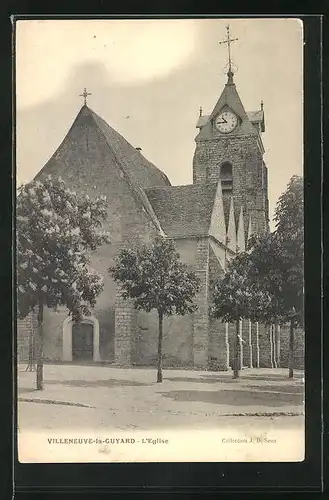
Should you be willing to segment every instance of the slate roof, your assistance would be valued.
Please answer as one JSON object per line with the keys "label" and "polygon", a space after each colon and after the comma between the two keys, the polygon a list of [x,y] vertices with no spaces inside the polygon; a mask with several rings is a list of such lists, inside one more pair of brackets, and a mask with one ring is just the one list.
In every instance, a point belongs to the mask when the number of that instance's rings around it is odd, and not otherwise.
{"label": "slate roof", "polygon": [[206,124],[209,119],[210,115],[201,115],[203,116],[199,116],[196,126],[196,128],[201,128]]}
{"label": "slate roof", "polygon": [[247,112],[248,117],[251,122],[261,122],[263,119],[264,115],[264,111],[262,110],[259,110],[255,111],[251,111]]}
{"label": "slate roof", "polygon": [[[144,191],[144,187],[157,186],[171,186],[168,178],[127,141],[86,105],[82,107],[60,146],[36,176],[35,180],[41,180],[45,175],[57,172],[61,175],[71,167],[72,156],[77,159],[75,168],[89,169],[88,159],[81,157],[83,149],[79,147],[81,141],[87,137],[94,142],[92,150],[98,151],[98,140],[105,141],[106,147],[105,157],[99,159],[104,164],[109,163],[119,170],[127,182],[131,190],[142,205],[159,231],[162,231],[160,224]],[[99,133],[95,134],[96,129]]]}
{"label": "slate roof", "polygon": [[166,185],[170,185],[170,182],[165,174],[150,162],[120,134],[110,126],[107,122],[86,106],[83,106],[90,112],[99,128],[101,129],[106,139],[108,144],[114,151],[121,164],[141,187],[146,187]]}
{"label": "slate roof", "polygon": [[230,208],[231,202],[231,196],[223,196],[223,204],[224,214],[226,229],[228,229],[229,219]]}
{"label": "slate roof", "polygon": [[261,123],[261,128],[262,132],[265,132],[265,126],[264,115],[264,111],[262,110],[259,110],[255,111],[251,111],[247,112],[247,115],[249,119],[252,123]]}
{"label": "slate roof", "polygon": [[199,184],[159,188],[157,187],[145,189],[146,194],[160,223],[163,230],[168,236],[173,238],[199,236],[199,237],[208,235],[217,187],[217,183]]}

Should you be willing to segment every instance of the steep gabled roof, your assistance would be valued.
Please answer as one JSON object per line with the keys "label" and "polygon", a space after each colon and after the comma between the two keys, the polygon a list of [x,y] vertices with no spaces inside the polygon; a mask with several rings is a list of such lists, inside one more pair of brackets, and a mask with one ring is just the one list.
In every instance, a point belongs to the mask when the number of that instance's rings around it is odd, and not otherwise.
{"label": "steep gabled roof", "polygon": [[[67,134],[62,143],[50,159],[45,165],[38,175],[46,169],[51,161],[58,158],[61,155],[64,142],[68,139],[72,131],[76,128],[80,128],[91,124],[91,118],[97,127],[101,132],[109,148],[109,154],[115,155],[116,159],[122,167],[140,187],[146,187],[170,185],[170,182],[165,174],[150,162],[120,134],[106,123],[106,122],[85,104],[80,110]],[[78,149],[75,154],[79,154]]]}
{"label": "steep gabled roof", "polygon": [[165,187],[161,188],[157,187],[145,189],[145,192],[165,233],[171,238],[202,236],[208,236],[213,211],[217,188],[217,183],[211,183],[207,184],[201,184]]}
{"label": "steep gabled roof", "polygon": [[40,179],[49,174],[66,176],[74,164],[75,172],[83,170],[85,176],[90,173],[90,158],[96,159],[96,163],[99,169],[98,183],[103,181],[99,173],[106,177],[110,164],[127,183],[131,191],[146,211],[157,229],[161,232],[161,226],[145,193],[143,188],[153,186],[167,186],[171,184],[164,174],[147,160],[117,132],[113,129],[101,118],[89,108],[85,104],[81,109],[67,134],[59,147],[37,175],[35,179]]}
{"label": "steep gabled roof", "polygon": [[115,130],[109,126],[107,122],[86,106],[93,117],[96,123],[102,131],[109,146],[113,149],[122,165],[129,173],[136,182],[142,187],[146,187],[166,185],[170,185],[170,182],[165,174],[150,162],[120,134]]}

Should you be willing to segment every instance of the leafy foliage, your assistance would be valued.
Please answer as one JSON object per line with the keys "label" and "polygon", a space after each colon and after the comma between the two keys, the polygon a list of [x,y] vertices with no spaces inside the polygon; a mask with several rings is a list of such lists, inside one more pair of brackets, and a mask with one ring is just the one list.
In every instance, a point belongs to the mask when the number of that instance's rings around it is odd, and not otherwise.
{"label": "leafy foliage", "polygon": [[158,361],[157,382],[162,382],[162,351],[163,329],[163,316],[176,314],[182,315],[193,312],[196,308],[193,299],[199,288],[199,280],[195,273],[188,269],[186,265],[181,262],[179,254],[176,250],[172,240],[157,236],[150,247],[144,245],[137,250],[127,249],[121,250],[114,267],[108,269],[115,281],[120,282],[122,286],[122,296],[126,299],[133,299],[135,308],[149,312],[155,308],[158,313],[159,324],[158,347]]}
{"label": "leafy foliage", "polygon": [[245,318],[258,321],[264,311],[270,307],[272,300],[270,293],[266,290],[262,290],[255,281],[250,278],[253,273],[252,264],[248,252],[244,252],[239,254],[229,263],[227,272],[224,277],[216,282],[214,294],[212,310],[214,315],[226,322],[235,322]]}
{"label": "leafy foliage", "polygon": [[282,291],[284,298],[284,314],[288,320],[292,319],[296,324],[303,325],[304,278],[304,214],[303,191],[303,179],[299,176],[293,176],[290,181],[285,192],[280,197],[277,205],[275,214],[276,228],[274,235],[277,245],[280,249],[280,256],[279,263]]}
{"label": "leafy foliage", "polygon": [[[303,269],[304,238],[303,225],[303,180],[298,176],[293,176],[290,181],[285,192],[280,196],[276,209],[275,215],[276,229],[273,233],[252,237],[249,243],[247,252],[238,255],[229,265],[228,271],[222,280],[217,283],[215,289],[213,309],[215,315],[225,321],[236,322],[243,318],[266,323],[290,323],[289,352],[289,377],[293,377],[293,360],[294,330],[295,326],[303,324],[303,304],[304,292]],[[235,375],[238,376],[237,363],[236,358],[234,364]]]}
{"label": "leafy foliage", "polygon": [[185,264],[179,261],[180,256],[176,250],[172,240],[157,236],[150,247],[144,246],[137,250],[123,249],[118,256],[115,266],[109,269],[115,281],[121,282],[123,289],[123,297],[134,299],[135,308],[150,312],[153,308],[163,315],[171,315],[175,313],[181,315],[192,312],[196,309],[193,299],[199,288],[199,279]]}
{"label": "leafy foliage", "polygon": [[79,321],[82,315],[88,315],[103,287],[103,277],[90,269],[89,252],[109,241],[108,234],[100,230],[107,215],[107,203],[104,197],[91,200],[88,196],[79,196],[74,192],[67,188],[63,180],[54,181],[49,177],[43,182],[33,181],[19,188],[16,211],[18,310],[19,317],[24,317],[37,306],[44,305],[54,309],[60,305],[67,306],[75,321]]}
{"label": "leafy foliage", "polygon": [[303,304],[304,286],[303,267],[304,261],[303,256],[304,248],[303,213],[303,183],[300,177],[294,176],[290,181],[285,192],[280,196],[275,213],[276,229],[274,233],[254,238],[251,244],[252,248],[249,254],[251,272],[250,277],[260,288],[267,291],[272,297],[270,307],[262,310],[262,320],[268,322],[282,322],[292,321],[297,325],[303,324]]}

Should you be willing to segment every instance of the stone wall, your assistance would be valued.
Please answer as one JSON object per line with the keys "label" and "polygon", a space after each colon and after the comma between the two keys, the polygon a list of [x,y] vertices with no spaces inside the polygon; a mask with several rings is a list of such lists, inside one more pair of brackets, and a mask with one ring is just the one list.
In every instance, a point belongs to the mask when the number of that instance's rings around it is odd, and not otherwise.
{"label": "stone wall", "polygon": [[253,368],[259,368],[260,366],[260,358],[259,337],[259,324],[257,323],[251,323],[251,334],[252,354],[252,360]]}
{"label": "stone wall", "polygon": [[33,348],[34,346],[34,332],[37,327],[37,316],[32,312],[23,319],[17,319],[17,356],[18,362],[23,361],[28,361],[29,355],[30,338],[32,335]]}
{"label": "stone wall", "polygon": [[269,326],[259,323],[259,359],[260,367],[273,367],[273,351],[271,335],[271,331]]}
{"label": "stone wall", "polygon": [[[154,310],[149,313],[142,311],[133,311],[133,306],[128,304],[128,301],[123,301],[118,297],[115,313],[116,321],[115,351],[120,350],[121,342],[124,345],[123,350],[126,360],[116,358],[117,363],[126,364],[130,362],[134,365],[143,366],[155,366],[157,355],[158,335],[159,329],[157,312]],[[169,317],[164,317],[163,324],[163,366],[174,366],[189,367],[193,366],[193,330],[194,314],[187,314],[183,316],[176,315]],[[175,243],[176,248],[180,255],[181,261],[194,268],[197,252],[197,239],[177,239]],[[129,312],[134,315],[134,321]],[[128,356],[128,347],[130,350]]]}
{"label": "stone wall", "polygon": [[[93,197],[103,195],[107,197],[108,205],[108,217],[103,229],[109,231],[111,243],[103,246],[93,253],[90,265],[104,276],[104,290],[98,298],[92,314],[98,319],[100,327],[100,354],[103,361],[114,361],[115,313],[116,285],[108,272],[108,268],[114,264],[114,260],[120,249],[124,247],[135,247],[143,243],[147,243],[156,234],[157,230],[146,211],[129,186],[119,167],[115,156],[109,158],[108,147],[97,128],[90,126],[88,130],[84,127],[78,127],[72,132],[65,155],[58,159],[54,157],[52,165],[37,177],[41,181],[50,173],[54,176],[61,176],[69,187],[79,193]],[[62,339],[62,317],[50,310],[45,317],[45,331],[47,335],[47,340],[45,344],[45,353],[51,359],[60,359],[61,354],[60,347]]]}
{"label": "stone wall", "polygon": [[[229,367],[229,352],[228,329],[228,325],[216,318],[210,312],[209,327],[209,369],[216,371],[226,371]],[[213,293],[216,281],[224,275],[225,250],[213,241],[210,243],[209,256],[209,306],[211,306],[212,302]]]}
{"label": "stone wall", "polygon": [[209,343],[209,238],[199,238],[196,243],[196,266],[195,271],[200,281],[200,288],[195,298],[195,302],[199,308],[194,312],[193,333],[193,341],[194,367],[200,369],[208,369]]}
{"label": "stone wall", "polygon": [[63,308],[59,308],[57,312],[46,308],[44,310],[44,322],[43,335],[44,339],[43,343],[44,359],[48,361],[58,361],[62,360],[63,350],[63,323],[68,314],[67,309]]}
{"label": "stone wall", "polygon": [[230,162],[232,165],[233,187],[233,195],[236,209],[238,212],[242,204],[245,208],[244,219],[245,228],[248,228],[249,215],[251,215],[253,228],[253,232],[260,233],[266,229],[268,216],[267,211],[267,173],[265,170],[261,151],[258,144],[257,137],[253,136],[229,136],[231,137],[218,138],[211,140],[197,140],[193,163],[193,183],[214,182],[220,180],[220,167],[225,162]]}
{"label": "stone wall", "polygon": [[[296,328],[294,335],[294,367],[297,369],[304,369],[305,361],[304,357],[305,355],[305,334],[304,330],[300,328]],[[290,330],[289,325],[283,325],[280,329],[281,356],[280,362],[280,366],[285,368],[288,367],[289,340]]]}
{"label": "stone wall", "polygon": [[[168,317],[165,316],[163,320],[163,367],[169,366],[187,368],[193,366],[193,315],[188,314],[183,316],[176,315]],[[150,314],[143,311],[138,311],[135,335],[132,341],[132,364],[140,366],[155,366],[157,358],[158,335],[159,329],[157,312],[153,310]]]}
{"label": "stone wall", "polygon": [[121,291],[121,288],[118,284],[117,291],[115,309],[115,363],[120,366],[130,366],[132,363],[132,343],[136,330],[137,312],[133,306],[132,300],[123,299]]}
{"label": "stone wall", "polygon": [[253,366],[252,341],[252,326],[250,321],[244,319],[241,323],[242,338],[243,358],[243,367],[247,367],[250,368]]}

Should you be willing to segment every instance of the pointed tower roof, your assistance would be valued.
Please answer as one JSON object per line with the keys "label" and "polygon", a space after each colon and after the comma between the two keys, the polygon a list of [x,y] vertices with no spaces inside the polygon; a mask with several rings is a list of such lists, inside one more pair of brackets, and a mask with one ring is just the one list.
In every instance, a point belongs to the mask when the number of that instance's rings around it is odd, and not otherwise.
{"label": "pointed tower roof", "polygon": [[242,121],[248,120],[248,116],[245,110],[239,95],[237,91],[236,86],[233,80],[234,73],[230,72],[227,74],[228,78],[227,83],[226,83],[221,95],[216,104],[209,118],[211,119],[219,113],[225,105],[229,107],[238,115],[239,115]]}
{"label": "pointed tower roof", "polygon": [[240,212],[238,224],[237,235],[237,252],[241,252],[245,251],[246,247],[245,240],[245,235],[244,220],[243,207],[241,207]]}
{"label": "pointed tower roof", "polygon": [[222,136],[222,134],[213,128],[213,120],[224,108],[229,108],[239,116],[240,120],[240,125],[229,135],[258,135],[257,131],[250,120],[248,114],[245,110],[233,80],[233,73],[228,71],[228,80],[211,114],[200,116],[197,125],[200,130],[196,140],[208,139],[217,136]]}
{"label": "pointed tower roof", "polygon": [[229,214],[229,219],[227,233],[227,247],[233,251],[234,252],[236,252],[236,247],[237,243],[236,238],[236,227],[234,209],[234,205],[233,198],[231,198]]}
{"label": "pointed tower roof", "polygon": [[230,213],[231,203],[231,196],[224,196],[223,199],[224,216],[225,218],[226,230],[228,229]]}
{"label": "pointed tower roof", "polygon": [[215,239],[224,245],[226,245],[226,229],[225,216],[222,192],[221,183],[220,180],[217,184],[216,193],[213,205],[212,213],[209,230],[209,235],[213,236]]}
{"label": "pointed tower roof", "polygon": [[251,215],[249,215],[248,228],[247,235],[246,246],[247,248],[250,239],[253,235],[254,234],[253,231],[252,224]]}

